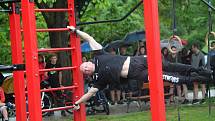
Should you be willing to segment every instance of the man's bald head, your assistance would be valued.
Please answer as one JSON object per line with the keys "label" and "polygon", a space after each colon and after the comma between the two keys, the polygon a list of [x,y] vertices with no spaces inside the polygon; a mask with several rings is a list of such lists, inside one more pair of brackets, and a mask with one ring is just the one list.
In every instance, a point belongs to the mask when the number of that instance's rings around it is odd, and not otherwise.
{"label": "man's bald head", "polygon": [[91,62],[85,62],[81,64],[80,67],[80,71],[84,74],[88,75],[92,75],[95,70],[95,64],[94,64]]}

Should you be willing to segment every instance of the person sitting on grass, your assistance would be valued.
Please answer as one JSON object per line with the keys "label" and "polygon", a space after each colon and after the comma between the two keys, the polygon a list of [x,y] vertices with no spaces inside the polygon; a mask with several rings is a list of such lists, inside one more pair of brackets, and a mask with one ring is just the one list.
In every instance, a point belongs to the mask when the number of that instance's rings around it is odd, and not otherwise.
{"label": "person sitting on grass", "polygon": [[[144,82],[144,81],[148,81],[148,70],[147,61],[146,57],[142,56],[132,56],[134,57],[128,56],[112,55],[104,51],[102,46],[97,42],[95,41],[93,37],[92,37],[86,33],[76,29],[76,28],[72,26],[68,26],[68,27],[71,31],[75,33],[85,40],[88,41],[90,46],[92,50],[97,50],[95,57],[93,62],[85,62],[80,65],[80,71],[84,74],[93,76],[93,78],[95,81],[94,85],[90,89],[87,93],[83,95],[80,99],[75,102],[74,106],[74,110],[78,110],[80,108],[79,104],[85,102],[91,98],[96,92],[105,88],[108,84],[119,85],[120,85],[120,78],[123,78],[132,79]],[[198,70],[189,65],[175,63],[171,63],[164,61],[162,62],[163,66],[163,71],[174,73],[175,72],[189,72],[193,71],[198,72]],[[174,83],[186,83],[184,82],[188,80],[180,80],[180,78],[169,78],[168,75],[164,75],[166,76],[162,78],[168,79]],[[169,75],[172,77],[174,76]]]}

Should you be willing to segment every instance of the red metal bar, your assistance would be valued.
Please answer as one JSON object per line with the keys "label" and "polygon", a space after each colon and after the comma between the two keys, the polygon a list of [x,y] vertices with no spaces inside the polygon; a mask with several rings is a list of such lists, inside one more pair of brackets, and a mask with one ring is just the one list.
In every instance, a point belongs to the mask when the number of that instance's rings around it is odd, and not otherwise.
{"label": "red metal bar", "polygon": [[158,4],[157,0],[144,0],[144,18],[146,34],[147,46],[147,57],[150,85],[150,99],[151,105],[152,121],[166,121],[165,110],[164,97],[164,93],[162,77],[162,66],[160,43],[160,32],[159,28],[158,9]]}
{"label": "red metal bar", "polygon": [[72,9],[59,8],[57,9],[35,9],[35,12],[65,12],[72,11]]}
{"label": "red metal bar", "polygon": [[39,49],[38,52],[49,52],[62,51],[68,51],[66,50],[70,51],[68,50],[74,50],[76,48],[74,47],[71,47],[67,48],[53,48],[43,49]]}
{"label": "red metal bar", "polygon": [[45,69],[40,69],[39,72],[43,72],[54,71],[67,70],[76,69],[78,67],[63,67],[59,68],[55,68]]}
{"label": "red metal bar", "polygon": [[[49,109],[45,109],[41,111],[43,112],[49,112],[53,111],[64,110],[71,109],[75,106],[64,106],[66,107],[61,107]],[[29,115],[29,112],[26,113]]]}
{"label": "red metal bar", "polygon": [[49,109],[45,109],[41,111],[43,112],[49,112],[53,111],[64,110],[71,109],[75,106],[64,106],[66,107],[61,107]]}
{"label": "red metal bar", "polygon": [[[80,42],[80,38],[73,33],[70,33],[70,42],[72,47],[73,45],[76,49],[73,51],[71,51],[71,54],[72,66],[76,66],[79,67],[82,61],[81,58],[82,58],[81,53]],[[84,87],[83,76],[77,67],[75,70],[74,68],[72,75],[73,73],[73,84],[77,84],[78,88],[74,90],[73,98],[70,98],[74,101],[78,100],[84,93]],[[85,105],[81,103],[80,108],[78,111],[74,111],[74,121],[86,121],[86,114]],[[68,11],[69,23],[70,26],[76,26],[75,11]],[[72,9],[75,10],[74,0],[68,0],[68,9]]]}
{"label": "red metal bar", "polygon": [[50,28],[48,29],[38,29],[35,31],[40,32],[55,32],[64,31],[68,31],[70,29],[66,28]]}
{"label": "red metal bar", "polygon": [[74,89],[78,87],[79,86],[66,86],[68,87],[63,87],[55,88],[45,89],[39,90],[42,92],[48,92],[52,91],[63,90]]}
{"label": "red metal bar", "polygon": [[[36,29],[37,32],[56,32],[65,31],[69,31],[69,29],[67,28],[50,28],[46,29]],[[23,32],[23,29],[21,29],[21,32]]]}
{"label": "red metal bar", "polygon": [[38,54],[37,50],[38,50],[37,44],[36,27],[35,11],[34,9],[35,7],[33,2],[29,0],[22,0],[21,3],[22,13],[24,36],[24,43],[26,66],[26,76],[27,80],[28,98],[28,107],[30,119],[30,121],[42,121],[42,120],[41,99],[39,98],[41,97],[40,92],[40,88],[39,69],[38,58]]}
{"label": "red metal bar", "polygon": [[[22,47],[21,36],[20,19],[20,15],[16,13],[15,12],[15,3],[13,3],[12,6],[12,13],[9,14],[10,28],[11,49],[12,53],[12,63],[15,64],[22,64],[23,62]],[[27,120],[26,111],[25,94],[25,87],[24,76],[24,72],[22,71],[15,71],[14,73],[13,71],[14,85],[15,98],[16,110],[16,121],[25,121]]]}

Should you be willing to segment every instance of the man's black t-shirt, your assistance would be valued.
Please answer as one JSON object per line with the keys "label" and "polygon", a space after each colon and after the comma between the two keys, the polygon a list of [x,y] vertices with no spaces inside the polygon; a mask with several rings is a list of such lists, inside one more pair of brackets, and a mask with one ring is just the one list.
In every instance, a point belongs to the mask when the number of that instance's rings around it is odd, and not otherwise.
{"label": "man's black t-shirt", "polygon": [[120,76],[122,69],[124,63],[127,58],[127,56],[112,55],[108,53],[104,52],[104,50],[102,50],[96,54],[94,60],[95,67],[95,71],[93,76],[94,82],[95,82],[93,87],[98,88],[100,90],[105,88],[108,84],[112,84],[115,85],[120,84]]}
{"label": "man's black t-shirt", "polygon": [[[53,87],[59,87],[60,86],[59,81],[59,72],[61,71],[49,71],[48,74],[48,80],[52,88]],[[61,65],[57,63],[58,64],[55,64],[47,63],[45,68],[48,69],[53,68],[57,68],[61,67]]]}

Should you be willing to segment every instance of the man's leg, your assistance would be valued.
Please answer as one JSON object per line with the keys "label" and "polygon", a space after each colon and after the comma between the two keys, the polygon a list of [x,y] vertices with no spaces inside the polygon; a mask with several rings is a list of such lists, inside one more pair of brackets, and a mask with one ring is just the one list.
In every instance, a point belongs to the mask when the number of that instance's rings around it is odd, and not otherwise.
{"label": "man's leg", "polygon": [[193,92],[193,104],[195,104],[199,103],[198,98],[198,82],[193,82],[193,87],[194,85]]}
{"label": "man's leg", "polygon": [[170,103],[174,103],[174,85],[172,83],[169,90],[170,95],[171,93],[172,95],[170,97]]}
{"label": "man's leg", "polygon": [[117,98],[117,102],[118,104],[122,104],[123,102],[120,101],[121,97],[121,90],[116,90]]}
{"label": "man's leg", "polygon": [[186,84],[181,85],[183,86],[183,93],[185,98],[183,102],[183,104],[185,104],[189,103],[188,96],[188,89]]}
{"label": "man's leg", "polygon": [[[206,84],[201,84],[202,92],[202,98],[201,103],[204,103],[205,101],[206,89]],[[209,89],[209,91],[210,91],[210,90]]]}
{"label": "man's leg", "polygon": [[177,94],[180,102],[182,99],[182,94],[180,93],[182,93],[181,89],[181,85],[179,84],[176,85],[177,90]]}
{"label": "man's leg", "polygon": [[112,100],[111,104],[114,105],[115,103],[115,90],[111,90],[110,92],[111,98],[111,102]]}

